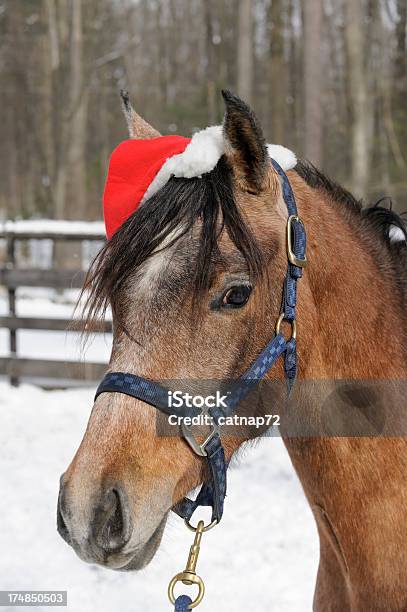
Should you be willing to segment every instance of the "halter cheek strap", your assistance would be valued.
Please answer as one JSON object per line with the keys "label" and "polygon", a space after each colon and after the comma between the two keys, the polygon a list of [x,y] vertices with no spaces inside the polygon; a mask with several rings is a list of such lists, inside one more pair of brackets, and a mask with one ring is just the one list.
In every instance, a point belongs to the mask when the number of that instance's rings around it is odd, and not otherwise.
{"label": "halter cheek strap", "polygon": [[[183,436],[194,452],[206,460],[210,478],[202,486],[195,501],[186,497],[174,506],[173,510],[188,522],[198,506],[212,506],[212,522],[218,522],[222,519],[224,501],[226,494],[226,475],[227,467],[218,424],[220,417],[229,416],[244,398],[269,371],[280,356],[284,354],[284,372],[290,390],[295,380],[297,371],[296,326],[297,282],[302,275],[302,270],[306,265],[306,235],[304,226],[297,213],[296,201],[288,178],[276,160],[271,160],[273,165],[281,180],[283,197],[288,212],[287,231],[287,252],[288,264],[284,283],[281,310],[276,325],[274,336],[243,375],[235,381],[226,401],[227,408],[209,408],[208,413],[212,418],[212,427],[211,432],[203,444],[199,444],[190,432],[185,426],[181,426]],[[177,409],[168,405],[168,389],[156,382],[130,373],[116,372],[108,372],[101,382],[96,392],[95,399],[101,394],[107,392],[119,392],[148,403],[165,414],[180,417],[192,417],[203,413],[200,410],[184,405]],[[291,336],[287,341],[280,330],[283,320],[291,324]]]}

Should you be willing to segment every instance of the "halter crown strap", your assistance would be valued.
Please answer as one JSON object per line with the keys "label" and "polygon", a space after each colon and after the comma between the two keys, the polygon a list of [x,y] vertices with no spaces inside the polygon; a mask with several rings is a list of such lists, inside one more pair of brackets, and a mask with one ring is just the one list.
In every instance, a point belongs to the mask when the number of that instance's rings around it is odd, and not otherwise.
{"label": "halter crown strap", "polygon": [[[226,475],[227,467],[223,448],[217,425],[221,416],[227,416],[237,408],[239,404],[250,391],[269,371],[280,356],[284,354],[284,372],[290,390],[294,382],[297,370],[296,325],[297,280],[302,276],[302,270],[306,264],[306,234],[304,226],[297,213],[295,197],[287,176],[278,163],[272,158],[272,163],[281,180],[283,197],[289,215],[287,225],[287,249],[288,265],[284,282],[282,304],[274,336],[243,375],[235,382],[226,402],[226,409],[210,408],[208,411],[214,422],[213,430],[203,445],[199,444],[183,430],[184,437],[194,451],[206,459],[210,479],[203,484],[195,500],[185,498],[172,507],[174,511],[188,521],[198,506],[212,506],[212,521],[221,521],[226,493]],[[174,415],[178,417],[196,417],[201,411],[185,404],[177,408],[168,405],[168,389],[156,382],[130,373],[110,372],[105,375],[96,392],[95,399],[103,392],[119,392],[140,400],[151,405],[167,415]],[[279,328],[284,320],[291,325],[292,335],[287,341]]]}

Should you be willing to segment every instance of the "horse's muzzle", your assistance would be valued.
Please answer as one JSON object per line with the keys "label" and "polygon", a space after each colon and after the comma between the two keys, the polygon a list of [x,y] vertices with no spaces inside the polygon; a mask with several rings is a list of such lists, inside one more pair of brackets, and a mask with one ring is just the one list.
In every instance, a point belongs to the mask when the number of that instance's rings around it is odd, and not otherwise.
{"label": "horse's muzzle", "polygon": [[130,540],[132,532],[132,523],[128,505],[124,491],[120,483],[114,483],[100,492],[93,503],[93,508],[86,524],[81,525],[81,521],[69,503],[69,498],[62,477],[61,480],[58,500],[57,521],[58,532],[65,541],[72,546],[81,557],[89,561],[105,564],[109,556],[119,553]]}

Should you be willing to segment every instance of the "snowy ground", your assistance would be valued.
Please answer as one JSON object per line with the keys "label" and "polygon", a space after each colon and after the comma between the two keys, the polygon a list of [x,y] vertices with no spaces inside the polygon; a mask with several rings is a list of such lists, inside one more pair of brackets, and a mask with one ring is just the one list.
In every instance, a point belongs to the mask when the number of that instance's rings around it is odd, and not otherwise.
{"label": "snowy ground", "polygon": [[[155,612],[172,609],[166,598],[167,584],[170,578],[184,567],[192,536],[176,516],[171,517],[159,552],[149,567],[141,573],[122,574],[83,564],[56,533],[55,518],[59,476],[71,459],[83,433],[91,405],[94,390],[44,391],[28,385],[15,390],[0,382],[0,492],[0,589],[68,590],[68,609],[73,612]],[[298,612],[310,611],[318,557],[316,531],[311,514],[280,439],[268,438],[252,449],[248,449],[238,468],[232,469],[229,476],[229,491],[222,525],[204,535],[198,569],[206,583],[207,591],[199,612],[238,612],[253,608],[257,611]]]}
{"label": "snowy ground", "polygon": [[23,233],[43,235],[49,233],[57,233],[74,235],[83,234],[92,234],[95,236],[104,236],[105,232],[105,227],[103,221],[73,221],[46,219],[34,219],[30,220],[19,220],[15,221],[7,220],[0,223],[0,232],[14,233],[19,234]]}

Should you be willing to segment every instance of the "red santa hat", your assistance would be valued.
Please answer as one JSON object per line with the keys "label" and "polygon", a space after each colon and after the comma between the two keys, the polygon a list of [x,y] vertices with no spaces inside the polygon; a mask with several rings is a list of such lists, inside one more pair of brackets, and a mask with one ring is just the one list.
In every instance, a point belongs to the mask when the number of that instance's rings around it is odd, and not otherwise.
{"label": "red santa hat", "polygon": [[[150,139],[133,139],[122,142],[112,153],[104,193],[104,216],[108,240],[143,202],[147,200],[166,184],[172,176],[186,178],[199,177],[213,170],[225,150],[222,126],[212,126],[195,134],[191,139],[176,135],[162,136]],[[286,171],[296,165],[296,157],[292,152],[278,145],[268,145],[269,153]]]}

